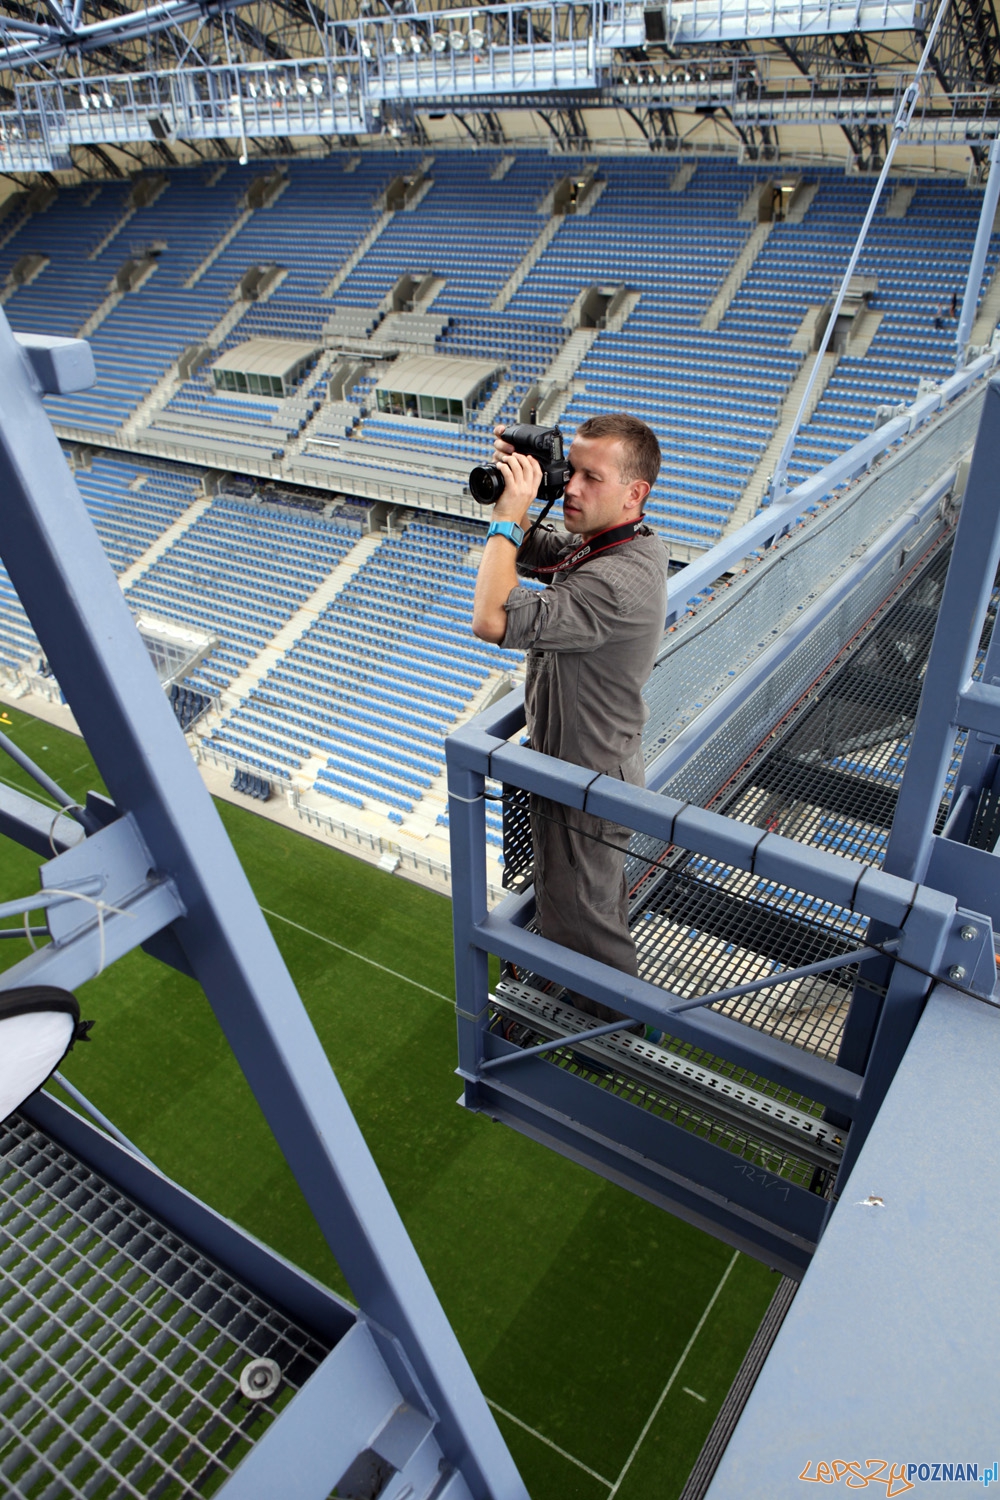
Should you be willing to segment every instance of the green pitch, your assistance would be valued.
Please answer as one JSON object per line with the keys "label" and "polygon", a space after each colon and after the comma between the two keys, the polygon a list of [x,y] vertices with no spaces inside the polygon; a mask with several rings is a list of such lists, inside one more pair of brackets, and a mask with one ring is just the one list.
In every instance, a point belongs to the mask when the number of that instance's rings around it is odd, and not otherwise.
{"label": "green pitch", "polygon": [[[321,1039],[427,1270],[535,1500],[669,1500],[678,1495],[778,1282],[768,1269],[515,1133],[457,1108],[450,912],[447,900],[222,802],[222,816]],[[84,1014],[98,1018],[92,1041],[69,1057],[64,1071],[162,1170],[344,1294],[345,1287],[197,985],[138,953],[80,991]],[[82,741],[9,708],[0,724],[75,799],[100,784]],[[36,859],[5,841],[0,887],[3,899],[37,890]],[[36,789],[5,756],[0,779]],[[25,952],[23,943],[4,942],[0,960],[7,965]]]}

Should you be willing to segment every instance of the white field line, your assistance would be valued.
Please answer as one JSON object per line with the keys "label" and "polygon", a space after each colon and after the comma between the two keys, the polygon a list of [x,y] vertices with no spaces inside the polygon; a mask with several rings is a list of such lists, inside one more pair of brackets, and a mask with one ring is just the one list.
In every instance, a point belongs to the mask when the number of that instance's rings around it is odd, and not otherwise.
{"label": "white field line", "polygon": [[443,1000],[452,1007],[455,1002],[452,998],[382,964],[324,935],[314,931],[281,914],[262,907],[264,914],[284,923],[307,935],[365,963],[434,997]]}
{"label": "white field line", "polygon": [[610,1490],[613,1482],[605,1478],[556,1444],[544,1435],[490,1399],[486,1398],[490,1407],[581,1470]]}
{"label": "white field line", "polygon": [[739,1251],[735,1251],[673,1370],[657,1402],[649,1416],[625,1464],[610,1491],[608,1500],[613,1500],[616,1495],[648,1433],[725,1285],[739,1255]]}
{"label": "white field line", "polygon": [[35,800],[44,802],[54,809],[61,810],[60,804],[55,802],[46,791],[33,782],[31,793],[26,792],[23,786],[0,775],[0,782],[26,795],[30,795]]}

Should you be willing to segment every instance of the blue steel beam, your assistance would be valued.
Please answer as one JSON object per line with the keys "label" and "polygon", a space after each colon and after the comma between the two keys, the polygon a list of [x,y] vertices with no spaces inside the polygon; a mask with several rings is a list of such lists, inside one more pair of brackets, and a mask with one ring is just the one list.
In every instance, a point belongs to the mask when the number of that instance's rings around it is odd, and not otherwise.
{"label": "blue steel beam", "polygon": [[[54,941],[3,975],[4,987],[40,971],[68,989],[97,973],[102,963],[167,927],[198,980],[319,1225],[361,1307],[397,1341],[438,1419],[435,1434],[448,1462],[463,1475],[475,1500],[526,1500],[526,1491],[344,1098],[203,783],[93,527],[5,316],[0,313],[0,485],[0,555],[120,814],[119,820],[43,867],[43,879],[55,884],[62,869],[82,879],[92,857],[112,899],[119,879],[127,895],[114,903],[139,914],[131,921],[113,911],[53,933]],[[129,896],[140,871],[144,874],[134,899]]]}
{"label": "blue steel beam", "polygon": [[0,22],[0,35],[6,28],[35,33],[35,40],[0,48],[0,68],[26,67],[71,53],[86,53],[103,46],[117,45],[192,21],[203,21],[213,16],[227,14],[249,0],[166,0],[161,4],[148,6],[85,25],[73,24],[73,12],[62,29]]}
{"label": "blue steel beam", "polygon": [[886,872],[918,881],[924,879],[931,851],[931,839],[958,728],[967,715],[977,717],[996,743],[991,725],[1000,728],[989,692],[996,692],[990,683],[974,692],[968,688],[1000,558],[1000,527],[997,523],[995,480],[1000,464],[1000,380],[994,378],[988,386],[938,619],[884,863]]}
{"label": "blue steel beam", "polygon": [[932,995],[902,1064],[735,1430],[708,1491],[708,1500],[800,1500],[807,1494],[934,1495],[921,1480],[948,1480],[940,1465],[962,1465],[961,1488],[949,1482],[951,1494],[981,1492],[995,1460],[996,1391],[1000,1382],[1000,1303],[994,1294],[999,1272],[996,1226],[1000,1216],[1000,1180],[995,1167],[995,1133],[1000,1104],[1000,1018],[992,1009],[941,987]]}

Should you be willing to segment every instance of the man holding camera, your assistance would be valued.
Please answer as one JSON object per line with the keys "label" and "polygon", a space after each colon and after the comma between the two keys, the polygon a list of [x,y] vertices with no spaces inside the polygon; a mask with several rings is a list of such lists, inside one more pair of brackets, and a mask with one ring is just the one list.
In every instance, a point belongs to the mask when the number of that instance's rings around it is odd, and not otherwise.
{"label": "man holding camera", "polygon": [[[631,415],[616,412],[583,422],[570,447],[563,501],[564,532],[541,526],[523,537],[528,513],[544,474],[536,458],[516,450],[496,428],[495,461],[504,481],[493,515],[476,583],[473,629],[477,637],[527,652],[526,707],[530,744],[536,750],[639,785],[645,784],[640,732],[648,714],[642,695],[664,632],[668,556],[663,545],[642,520],[642,507],[660,469],[660,449],[651,428]],[[536,907],[542,936],[633,975],[637,973],[636,950],[629,929],[624,863],[630,832],[622,826],[533,796],[531,809]],[[577,994],[573,1003],[601,1019],[616,1020],[620,1013]],[[545,580],[544,592],[519,586],[518,572]]]}

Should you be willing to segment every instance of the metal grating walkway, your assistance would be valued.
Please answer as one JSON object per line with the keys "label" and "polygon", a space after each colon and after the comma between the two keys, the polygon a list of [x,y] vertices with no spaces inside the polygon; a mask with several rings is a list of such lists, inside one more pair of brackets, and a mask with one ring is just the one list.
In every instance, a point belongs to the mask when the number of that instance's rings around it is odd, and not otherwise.
{"label": "metal grating walkway", "polygon": [[[938,541],[802,695],[706,804],[730,817],[859,860],[859,867],[879,864],[888,837],[950,556],[950,536]],[[866,919],[849,910],[676,846],[635,835],[631,844],[632,920],[641,977],[686,1000],[853,951],[865,943]],[[820,1114],[817,1104],[665,1035],[660,1046],[619,1035],[548,1053],[550,1063],[580,1074],[745,1159],[768,1163],[771,1171],[805,1186],[815,1182],[816,1158],[802,1148],[801,1134],[772,1115],[777,1102],[809,1121]],[[716,1012],[835,1062],[859,970],[852,965],[714,1004]],[[560,993],[543,978],[522,973],[520,987],[508,975],[496,994],[493,1028],[523,1046],[579,1029],[587,1020],[571,1010],[560,1014],[557,1030],[547,1024],[547,1012]],[[505,799],[505,840],[521,879],[531,863],[524,795]],[[706,1070],[718,1100],[723,1087],[744,1092],[727,1117],[699,1088],[691,1070]]]}
{"label": "metal grating walkway", "polygon": [[[209,1496],[219,1487],[325,1356],[326,1348],[185,1243],[28,1122],[15,1115],[0,1127],[0,1487],[3,1493],[34,1500]],[[281,1385],[270,1400],[249,1401],[240,1393],[239,1376],[251,1359],[272,1358],[281,1369]]]}
{"label": "metal grating walkway", "polygon": [[[739,820],[872,865],[879,865],[887,841],[950,556],[950,538],[938,543],[852,640],[707,805]],[[637,880],[634,925],[642,975],[686,998],[847,952],[863,943],[867,923],[853,913],[674,848],[660,854],[664,871]],[[717,1005],[716,1010],[816,1054],[835,1060],[858,971],[853,966]]]}

